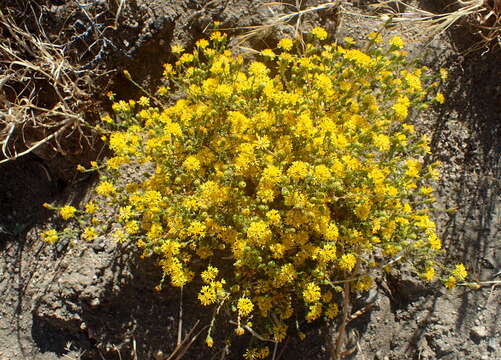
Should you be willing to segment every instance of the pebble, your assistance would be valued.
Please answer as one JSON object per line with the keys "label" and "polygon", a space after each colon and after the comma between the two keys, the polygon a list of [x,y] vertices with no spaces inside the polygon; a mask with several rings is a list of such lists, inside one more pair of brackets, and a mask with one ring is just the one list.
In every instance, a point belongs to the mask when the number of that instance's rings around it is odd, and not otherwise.
{"label": "pebble", "polygon": [[164,360],[166,357],[164,353],[162,352],[164,351],[158,350],[155,354],[154,356],[155,360]]}
{"label": "pebble", "polygon": [[488,331],[486,327],[484,326],[475,326],[471,328],[470,334],[475,338],[480,339],[484,338],[488,336]]}
{"label": "pebble", "polygon": [[497,341],[496,337],[491,337],[490,339],[489,337],[487,348],[489,351],[494,352],[497,350]]}

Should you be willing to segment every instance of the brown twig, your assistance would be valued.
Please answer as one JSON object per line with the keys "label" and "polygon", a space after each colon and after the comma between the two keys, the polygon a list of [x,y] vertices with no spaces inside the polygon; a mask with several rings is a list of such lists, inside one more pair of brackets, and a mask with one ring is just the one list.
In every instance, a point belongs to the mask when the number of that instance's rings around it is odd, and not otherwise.
{"label": "brown twig", "polygon": [[207,327],[207,326],[204,327],[193,336],[192,335],[195,329],[198,325],[200,321],[198,319],[195,324],[184,338],[182,342],[176,346],[176,347],[170,355],[166,360],[178,360],[182,358],[186,352],[191,346],[196,339]]}
{"label": "brown twig", "polygon": [[343,291],[343,314],[342,318],[341,323],[338,329],[338,335],[336,340],[335,347],[333,350],[332,356],[333,360],[337,360],[341,359],[345,338],[346,326],[349,320],[350,306],[350,283],[345,281]]}

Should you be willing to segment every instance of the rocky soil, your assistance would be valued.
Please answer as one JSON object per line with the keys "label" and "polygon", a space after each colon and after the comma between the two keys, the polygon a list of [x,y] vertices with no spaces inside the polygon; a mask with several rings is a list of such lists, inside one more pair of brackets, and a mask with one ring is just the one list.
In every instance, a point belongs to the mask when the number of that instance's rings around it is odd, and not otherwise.
{"label": "rocky soil", "polygon": [[[350,359],[501,359],[501,310],[499,282],[501,278],[501,205],[500,196],[501,166],[501,52],[465,52],[476,40],[465,26],[455,27],[431,41],[424,35],[420,24],[388,28],[387,36],[398,33],[408,41],[412,57],[420,58],[434,68],[445,67],[450,72],[446,105],[416,116],[416,128],[431,135],[433,158],[442,162],[443,177],[437,196],[444,211],[437,211],[436,218],[449,263],[463,262],[480,288],[459,287],[450,292],[441,287],[427,288],[418,281],[405,277],[387,277],[366,297],[356,299],[354,311],[361,309],[369,301],[375,305],[348,325]],[[182,307],[182,338],[193,328],[193,335],[205,329],[212,316],[187,299],[193,298],[192,289],[153,291],[161,275],[153,264],[141,260],[132,249],[117,246],[112,239],[101,237],[91,244],[68,240],[55,247],[40,242],[40,235],[48,223],[57,221],[41,204],[76,204],[87,198],[95,179],[72,171],[76,162],[103,156],[99,148],[84,155],[74,153],[70,158],[45,150],[0,166],[0,295],[0,360],[41,359],[166,359],[178,342],[179,314]],[[98,69],[108,73],[95,97],[102,111],[107,109],[103,93],[111,89],[121,98],[135,97],[138,91],[119,74],[126,68],[145,87],[154,88],[164,63],[172,60],[169,48],[172,43],[180,43],[188,47],[197,39],[208,34],[208,25],[216,20],[234,36],[244,33],[245,28],[270,23],[274,13],[291,11],[292,7],[263,6],[264,2],[248,0],[217,1],[173,0],[151,0],[121,1],[41,1],[46,31],[75,42],[66,42],[68,57],[83,69]],[[304,17],[301,26],[307,29],[314,25],[322,25],[335,32],[336,39],[348,36],[362,40],[368,32],[380,29],[382,24],[369,16],[378,15],[368,7],[371,1],[355,1],[346,3],[345,11],[316,11]],[[310,327],[304,342],[292,338],[279,348],[280,359],[328,359],[336,324],[319,324]],[[206,348],[202,332],[184,355],[183,359],[239,359],[251,338],[239,338],[230,346],[223,343],[230,330],[224,320],[219,320],[214,349]],[[256,48],[268,46],[281,36],[292,32],[294,26],[284,25],[252,37],[245,45]],[[429,11],[443,11],[444,2],[415,1]],[[305,7],[319,5],[321,1],[303,1]],[[85,44],[96,44],[82,56]],[[16,1],[9,0],[9,4],[0,6],[16,6]]]}

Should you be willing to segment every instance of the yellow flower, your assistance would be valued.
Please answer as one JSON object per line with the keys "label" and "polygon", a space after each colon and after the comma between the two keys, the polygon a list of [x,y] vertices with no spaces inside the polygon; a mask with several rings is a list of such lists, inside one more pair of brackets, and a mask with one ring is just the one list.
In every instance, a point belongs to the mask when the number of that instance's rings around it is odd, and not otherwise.
{"label": "yellow flower", "polygon": [[188,63],[194,61],[194,57],[193,54],[186,53],[182,55],[179,60],[179,63],[183,64],[184,63]]}
{"label": "yellow flower", "polygon": [[463,264],[458,264],[452,272],[455,277],[460,280],[463,281],[465,280],[468,274]]}
{"label": "yellow flower", "polygon": [[273,333],[273,335],[274,341],[278,342],[282,342],[287,336],[287,332],[288,326],[285,324],[281,323],[279,324],[274,326],[272,331]]}
{"label": "yellow flower", "polygon": [[328,305],[326,311],[325,310],[325,315],[330,319],[332,319],[336,317],[339,313],[339,309],[337,304],[332,303]]}
{"label": "yellow flower", "polygon": [[405,105],[407,104],[400,102],[396,102],[392,107],[392,108],[395,112],[396,119],[403,120],[408,117],[408,105]]}
{"label": "yellow flower", "polygon": [[313,36],[320,40],[324,40],[328,37],[328,33],[327,32],[324,28],[320,27],[315,27],[311,32]]}
{"label": "yellow flower", "polygon": [[66,220],[71,218],[74,217],[77,210],[75,207],[68,205],[67,205],[63,207],[58,211],[63,219]]}
{"label": "yellow flower", "polygon": [[440,92],[439,91],[436,95],[435,100],[436,101],[441,104],[443,104],[445,102],[445,98],[443,94]]}
{"label": "yellow flower", "polygon": [[215,302],[217,298],[216,296],[216,292],[214,287],[207,285],[203,286],[198,295],[198,299],[199,299],[202,305],[207,306]]}
{"label": "yellow flower", "polygon": [[111,195],[115,192],[115,188],[111,183],[107,181],[102,181],[96,188],[97,195],[98,194],[102,196],[107,197]]}
{"label": "yellow flower", "polygon": [[444,284],[447,289],[451,290],[456,287],[456,282],[457,282],[455,277],[454,276],[450,276],[445,282]]}
{"label": "yellow flower", "polygon": [[390,40],[390,44],[395,47],[399,49],[403,48],[404,46],[404,42],[399,36],[395,36]]}
{"label": "yellow flower", "polygon": [[435,268],[431,267],[428,267],[423,275],[423,276],[427,281],[431,282],[435,277]]}
{"label": "yellow flower", "polygon": [[407,176],[418,178],[419,176],[420,171],[421,167],[421,163],[417,160],[413,159],[410,159],[406,161],[406,168],[407,166],[406,175],[409,175]]}
{"label": "yellow flower", "polygon": [[347,59],[352,60],[353,60],[361,66],[366,67],[370,65],[372,61],[370,56],[369,56],[357,49],[352,50],[351,48],[350,50],[346,50],[346,51],[343,56]]}
{"label": "yellow flower", "polygon": [[95,203],[94,202],[90,202],[86,204],[85,208],[85,212],[89,214],[94,214],[97,209],[97,207]]}
{"label": "yellow flower", "polygon": [[247,237],[251,240],[255,242],[257,244],[263,244],[267,242],[267,240],[269,240],[271,236],[271,232],[267,224],[263,221],[259,221],[251,223],[247,231]]}
{"label": "yellow flower", "polygon": [[437,251],[441,249],[441,241],[435,233],[433,231],[428,237],[428,241],[431,249],[435,250]]}
{"label": "yellow flower", "polygon": [[299,180],[306,177],[309,173],[308,164],[304,162],[300,161],[294,161],[287,171],[287,175],[293,179],[295,180]]}
{"label": "yellow flower", "polygon": [[112,236],[117,242],[122,243],[124,242],[126,238],[126,234],[121,230],[116,230],[112,235]]}
{"label": "yellow flower", "polygon": [[306,303],[311,303],[315,302],[319,300],[321,296],[321,291],[319,286],[314,283],[308,283],[303,291],[303,297]]}
{"label": "yellow flower", "polygon": [[267,184],[274,185],[278,183],[281,180],[282,172],[279,168],[273,165],[268,165],[264,170],[261,179],[261,181]]}
{"label": "yellow flower", "polygon": [[261,51],[261,55],[264,55],[262,56],[268,57],[272,59],[275,58],[276,54],[272,51],[274,50],[269,49],[265,49]]}
{"label": "yellow flower", "polygon": [[253,61],[249,66],[249,73],[253,75],[258,76],[266,75],[269,71],[269,70],[266,66],[266,65],[261,62],[257,61]]}
{"label": "yellow flower", "polygon": [[387,135],[383,134],[378,134],[373,137],[374,144],[381,152],[385,152],[389,150],[391,144],[390,139]]}
{"label": "yellow flower", "polygon": [[251,360],[266,359],[269,355],[269,349],[267,346],[260,349],[255,347],[251,348],[247,348],[243,356],[244,360]]}
{"label": "yellow flower", "polygon": [[383,41],[382,37],[380,33],[371,32],[368,36],[370,40],[374,41],[377,44],[381,43]]}
{"label": "yellow flower", "polygon": [[219,271],[218,269],[209,265],[207,269],[203,272],[202,272],[201,276],[204,283],[208,284],[215,280],[216,277]]}
{"label": "yellow flower", "polygon": [[44,241],[50,244],[57,242],[58,238],[58,234],[56,230],[52,229],[45,231],[41,236],[43,240]]}
{"label": "yellow flower", "polygon": [[424,186],[420,188],[420,192],[424,195],[429,195],[433,192],[433,188],[429,186]]}
{"label": "yellow flower", "polygon": [[202,49],[204,49],[209,46],[209,42],[205,39],[201,39],[196,42],[196,46]]}
{"label": "yellow flower", "polygon": [[200,169],[200,161],[194,156],[188,156],[183,163],[183,167],[190,172],[194,172]]}
{"label": "yellow flower", "polygon": [[339,235],[338,228],[335,223],[330,223],[324,233],[324,236],[327,241],[336,241]]}
{"label": "yellow flower", "polygon": [[319,318],[322,312],[322,304],[318,303],[309,306],[309,311],[307,314],[306,318],[307,322],[311,322]]}
{"label": "yellow flower", "polygon": [[443,82],[444,81],[447,79],[448,75],[448,71],[446,69],[442,68],[438,71],[440,72],[440,76]]}
{"label": "yellow flower", "polygon": [[175,73],[174,66],[173,68],[172,64],[164,64],[163,66],[164,70],[163,72],[163,76],[167,78]]}
{"label": "yellow flower", "polygon": [[171,52],[175,54],[180,54],[184,51],[184,47],[178,44],[176,44],[171,47]]}
{"label": "yellow flower", "polygon": [[214,342],[212,337],[209,334],[206,338],[206,342],[207,346],[211,348],[212,347],[213,347]]}
{"label": "yellow flower", "polygon": [[164,96],[168,93],[169,89],[169,88],[165,86],[161,86],[158,90],[158,94],[162,96]]}
{"label": "yellow flower", "polygon": [[84,229],[84,232],[82,236],[86,241],[90,241],[94,240],[97,236],[97,234],[94,227],[88,227]]}
{"label": "yellow flower", "polygon": [[203,237],[205,235],[206,227],[204,224],[198,221],[193,221],[190,225],[188,229],[188,233],[193,236],[199,237]]}
{"label": "yellow flower", "polygon": [[282,49],[287,51],[291,50],[293,46],[293,42],[291,39],[287,38],[284,38],[280,40],[277,46]]}
{"label": "yellow flower", "polygon": [[316,183],[324,183],[331,178],[331,173],[328,167],[324,165],[316,165],[314,169],[314,175],[315,179],[314,179]]}
{"label": "yellow flower", "polygon": [[352,254],[343,254],[339,262],[339,266],[341,269],[349,272],[352,271],[356,264],[356,257]]}
{"label": "yellow flower", "polygon": [[238,301],[237,306],[238,311],[240,316],[243,317],[250,315],[250,314],[254,308],[254,306],[250,299],[249,299],[245,297],[241,297]]}
{"label": "yellow flower", "polygon": [[343,39],[348,45],[352,45],[355,44],[355,40],[351,37],[347,37],[349,36],[343,38]]}
{"label": "yellow flower", "polygon": [[144,107],[148,107],[150,104],[150,99],[148,97],[142,96],[141,96],[138,102],[138,104]]}
{"label": "yellow flower", "polygon": [[126,233],[131,235],[136,234],[139,230],[139,224],[134,220],[130,220],[132,221],[128,221],[125,225],[125,229],[124,227]]}
{"label": "yellow flower", "polygon": [[[247,319],[255,319],[256,333],[273,342],[282,341],[287,334],[286,319],[292,319],[299,303],[303,303],[307,321],[311,322],[323,315],[332,319],[340,313],[333,294],[342,284],[329,291],[323,287],[328,283],[350,281],[354,292],[367,291],[374,283],[368,274],[379,265],[377,259],[393,257],[406,249],[411,250],[405,260],[422,269],[421,278],[431,280],[442,265],[433,261],[441,246],[428,204],[433,203],[430,180],[434,166],[422,164],[430,143],[404,121],[413,110],[428,105],[437,92],[439,84],[429,69],[417,68],[403,56],[404,41],[396,37],[386,46],[379,46],[381,34],[372,33],[367,47],[356,47],[353,39],[345,38],[346,49],[335,44],[318,45],[329,38],[327,31],[319,27],[312,30],[305,44],[298,44],[293,37],[280,40],[275,48],[262,50],[254,60],[234,54],[223,45],[226,36],[214,29],[210,40],[199,40],[188,53],[179,44],[172,47],[178,62],[162,67],[165,85],[154,94],[175,95],[175,100],[158,103],[146,95],[135,101],[116,101],[112,106],[115,114],[98,123],[103,127],[110,121],[121,126],[106,134],[111,154],[104,163],[94,164],[84,171],[102,170],[102,180],[95,189],[99,199],[88,203],[78,218],[82,239],[93,240],[109,222],[117,222],[112,236],[119,241],[130,240],[143,256],[158,260],[164,280],[177,288],[193,281],[201,282],[196,301],[205,306],[229,304],[235,308],[236,334],[245,333]],[[261,359],[269,352],[260,347],[247,349],[245,359]],[[457,282],[466,277],[466,269],[458,266],[450,273]],[[215,266],[220,255],[228,258],[224,270]],[[58,240],[54,231],[41,236],[48,242]],[[210,347],[215,343],[209,331],[206,341]],[[64,214],[74,217],[80,214],[76,209]],[[226,288],[222,272],[231,280]],[[111,211],[101,211],[102,202]]]}
{"label": "yellow flower", "polygon": [[226,34],[222,34],[220,31],[216,31],[211,34],[210,39],[218,42],[224,40],[226,38]]}
{"label": "yellow flower", "polygon": [[279,225],[281,221],[281,217],[278,211],[276,210],[271,210],[266,213],[267,220],[268,219],[272,225]]}

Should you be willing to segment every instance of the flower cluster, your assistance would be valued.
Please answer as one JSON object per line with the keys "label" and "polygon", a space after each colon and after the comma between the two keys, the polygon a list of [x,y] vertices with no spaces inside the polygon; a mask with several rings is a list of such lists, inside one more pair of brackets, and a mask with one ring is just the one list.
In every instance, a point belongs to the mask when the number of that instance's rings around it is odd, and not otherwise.
{"label": "flower cluster", "polygon": [[[372,285],[375,271],[404,258],[414,264],[417,271],[429,281],[435,276],[435,257],[441,246],[428,210],[434,201],[431,184],[438,178],[437,164],[425,164],[423,159],[429,151],[429,139],[417,133],[407,117],[412,109],[423,109],[433,102],[443,102],[436,89],[439,77],[426,67],[417,67],[407,62],[402,39],[394,38],[386,47],[379,36],[371,35],[364,53],[350,40],[344,47],[336,43],[321,43],[329,37],[323,28],[315,28],[304,48],[291,39],[282,39],[275,49],[266,49],[250,63],[224,47],[225,35],[215,31],[209,41],[200,40],[190,54],[178,45],[172,49],[179,61],[164,68],[165,84],[158,90],[158,98],[115,102],[115,124],[124,124],[109,135],[109,144],[115,155],[106,161],[107,177],[97,187],[98,198],[118,207],[117,219],[122,226],[114,231],[118,239],[133,239],[145,256],[157,257],[164,273],[173,286],[181,287],[198,277],[204,282],[197,297],[202,305],[231,303],[238,319],[237,335],[252,325],[241,326],[239,321],[253,318],[263,336],[275,342],[282,341],[287,333],[288,318],[303,313],[306,321],[337,317],[340,283],[351,281],[353,291],[367,291]],[[123,175],[128,165],[138,165],[150,170],[142,181],[128,181]],[[170,106],[161,106],[162,98],[170,91],[178,91],[179,99]],[[265,358],[265,350],[249,349],[247,358]],[[90,240],[96,236],[95,227],[88,227],[83,236]],[[66,209],[61,215],[68,217],[73,215]],[[94,205],[88,205],[87,212],[95,211]],[[457,269],[457,275],[464,276],[463,269]]]}

